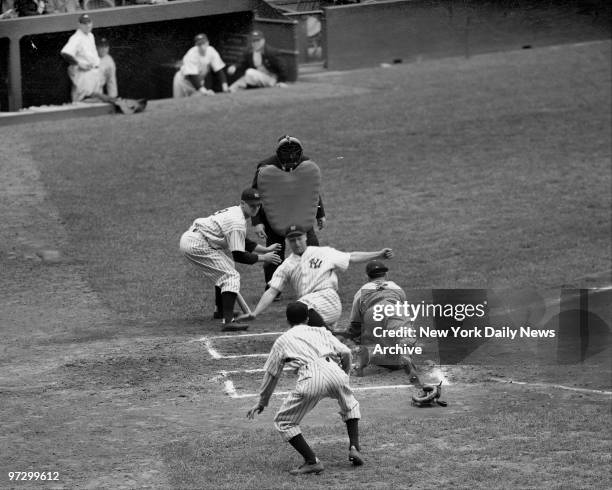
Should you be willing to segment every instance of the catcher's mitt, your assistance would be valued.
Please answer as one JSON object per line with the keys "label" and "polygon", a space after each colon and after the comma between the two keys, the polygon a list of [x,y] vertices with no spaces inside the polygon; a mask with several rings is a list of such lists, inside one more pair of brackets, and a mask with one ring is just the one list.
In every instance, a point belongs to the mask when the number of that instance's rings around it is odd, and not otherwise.
{"label": "catcher's mitt", "polygon": [[117,98],[111,102],[115,105],[118,112],[125,114],[132,114],[142,112],[146,107],[147,103],[147,99],[133,99]]}
{"label": "catcher's mitt", "polygon": [[412,405],[419,407],[430,407],[436,404],[443,407],[447,407],[447,402],[440,400],[442,392],[442,387],[441,389],[442,381],[437,385],[424,385],[418,394],[412,396]]}

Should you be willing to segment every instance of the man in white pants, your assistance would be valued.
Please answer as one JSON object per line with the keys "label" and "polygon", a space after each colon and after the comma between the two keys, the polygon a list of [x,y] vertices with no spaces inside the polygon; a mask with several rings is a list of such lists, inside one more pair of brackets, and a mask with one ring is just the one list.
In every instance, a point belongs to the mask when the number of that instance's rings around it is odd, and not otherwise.
{"label": "man in white pants", "polygon": [[262,412],[267,405],[285,366],[295,369],[298,375],[296,387],[286,398],[274,419],[275,426],[285,441],[289,442],[304,458],[304,463],[289,472],[294,475],[323,472],[324,468],[303,436],[299,425],[305,416],[324,398],[333,398],[338,401],[341,416],[346,425],[349,441],[349,460],[358,467],[364,463],[360,453],[358,423],[361,416],[358,402],[355,398],[349,384],[349,372],[351,368],[352,358],[350,350],[338,340],[328,330],[306,325],[308,317],[308,308],[301,301],[288,304],[286,311],[287,320],[292,328],[279,337],[275,342],[264,366],[265,373],[260,392],[260,400],[246,413],[249,419]]}
{"label": "man in white pants", "polygon": [[205,84],[208,73],[212,71],[219,81],[223,92],[228,92],[229,90],[225,73],[225,64],[217,50],[209,44],[208,36],[202,33],[195,36],[194,41],[194,46],[189,49],[183,58],[181,67],[176,73],[173,80],[173,97],[176,98],[188,97],[195,94],[208,95],[212,95],[215,93],[211,87],[207,87]]}
{"label": "man in white pants", "polygon": [[394,255],[392,249],[384,248],[378,251],[368,252],[342,252],[330,247],[306,246],[306,229],[296,225],[292,225],[287,228],[285,235],[292,253],[276,270],[268,283],[269,287],[261,297],[255,310],[250,314],[241,315],[237,320],[253,320],[273,302],[275,297],[285,289],[287,285],[291,285],[299,298],[298,301],[305,304],[309,310],[308,325],[333,327],[341,316],[341,302],[337,292],[338,286],[338,278],[335,270],[346,270],[350,264],[362,263],[379,258],[391,259]]}
{"label": "man in white pants", "polygon": [[96,47],[95,39],[92,31],[93,27],[93,23],[88,14],[82,14],[78,20],[78,28],[61,50],[62,57],[69,63],[68,70],[68,74],[72,82],[72,90],[71,94],[73,102],[78,102],[83,100],[88,97],[93,97],[102,91],[102,79],[99,68],[100,60]]}
{"label": "man in white pants", "polygon": [[[237,295],[240,291],[240,275],[234,266],[234,261],[246,264],[253,264],[257,262],[280,263],[281,259],[275,252],[280,248],[280,244],[273,244],[268,247],[264,247],[246,238],[246,220],[257,213],[261,204],[261,197],[256,189],[249,188],[242,191],[240,204],[220,210],[205,218],[196,219],[180,239],[180,249],[187,259],[202,268],[204,275],[214,281],[216,311],[212,318],[223,319],[223,331],[247,330],[248,325],[233,322],[233,312]],[[225,252],[231,253],[231,259]]]}

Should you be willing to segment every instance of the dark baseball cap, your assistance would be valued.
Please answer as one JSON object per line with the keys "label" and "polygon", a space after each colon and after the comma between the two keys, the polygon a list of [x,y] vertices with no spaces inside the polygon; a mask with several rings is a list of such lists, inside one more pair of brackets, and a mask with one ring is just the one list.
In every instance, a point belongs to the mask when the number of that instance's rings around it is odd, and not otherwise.
{"label": "dark baseball cap", "polygon": [[241,200],[246,202],[250,204],[261,203],[261,196],[258,190],[253,188],[248,188],[244,190],[243,191],[241,195]]}
{"label": "dark baseball cap", "polygon": [[201,34],[197,34],[194,38],[194,44],[197,45],[209,42],[207,35],[203,33],[199,33]]}
{"label": "dark baseball cap", "polygon": [[92,20],[88,14],[83,14],[79,16],[78,21],[79,23],[84,24],[92,23]]}
{"label": "dark baseball cap", "polygon": [[303,226],[297,225],[290,225],[290,226],[286,228],[285,235],[286,238],[296,237],[301,235],[306,234],[307,230],[305,230]]}
{"label": "dark baseball cap", "polygon": [[98,47],[107,47],[109,46],[109,42],[107,38],[103,37],[99,39],[98,39],[96,43]]}
{"label": "dark baseball cap", "polygon": [[377,275],[381,275],[385,273],[389,270],[385,264],[381,261],[377,260],[371,260],[366,266],[366,274],[369,276]]}
{"label": "dark baseball cap", "polygon": [[265,38],[264,34],[261,32],[263,31],[255,30],[251,32],[251,39],[254,40],[260,40]]}
{"label": "dark baseball cap", "polygon": [[287,305],[286,310],[286,316],[287,320],[291,325],[295,325],[307,322],[308,318],[308,306],[301,302],[292,302]]}

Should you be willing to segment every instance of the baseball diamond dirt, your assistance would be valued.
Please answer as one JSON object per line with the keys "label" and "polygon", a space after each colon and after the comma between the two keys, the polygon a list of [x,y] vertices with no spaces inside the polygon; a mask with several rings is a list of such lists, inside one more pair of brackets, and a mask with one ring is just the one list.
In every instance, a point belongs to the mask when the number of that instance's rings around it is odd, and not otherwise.
{"label": "baseball diamond dirt", "polygon": [[[1,488],[352,488],[610,488],[612,375],[610,343],[612,323],[610,41],[601,41],[352,71],[311,74],[281,91],[256,90],[209,98],[151,101],[144,113],[56,121],[4,128],[0,136],[0,334]],[[363,466],[355,467],[348,461],[348,442],[334,401],[324,400],[302,423],[303,432],[326,468],[321,474],[293,477],[287,472],[302,461],[274,429],[273,416],[297,378],[285,371],[268,406],[254,421],[245,417],[257,399],[267,353],[286,326],[283,309],[296,298],[289,292],[255,319],[246,332],[223,333],[212,315],[215,304],[211,285],[179,254],[178,239],[194,218],[237,203],[235,197],[251,181],[255,165],[279,135],[295,134],[321,169],[328,222],[319,235],[321,244],[348,251],[392,247],[396,257],[388,262],[390,278],[406,290],[408,301],[422,305],[453,293],[486,299],[487,325],[466,319],[454,324],[478,337],[479,328],[496,327],[500,338],[444,339],[419,335],[423,353],[414,357],[427,383],[442,382],[445,407],[418,408],[409,403],[414,390],[403,371],[372,365],[350,380],[363,415],[359,425]],[[364,267],[357,265],[340,274],[341,328],[346,327],[353,295],[365,280]],[[260,269],[239,265],[242,297],[252,308],[263,291]],[[419,325],[443,330],[431,317]],[[531,330],[555,334],[531,338]]]}

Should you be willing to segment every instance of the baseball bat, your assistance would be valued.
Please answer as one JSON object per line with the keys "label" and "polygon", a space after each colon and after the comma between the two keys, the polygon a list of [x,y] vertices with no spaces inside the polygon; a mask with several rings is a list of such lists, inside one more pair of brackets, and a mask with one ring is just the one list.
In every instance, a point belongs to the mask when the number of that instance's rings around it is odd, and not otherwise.
{"label": "baseball bat", "polygon": [[242,296],[240,292],[237,293],[237,298],[236,298],[239,305],[243,312],[243,313],[251,315],[252,313],[251,309],[250,308]]}

